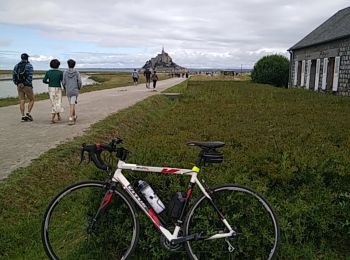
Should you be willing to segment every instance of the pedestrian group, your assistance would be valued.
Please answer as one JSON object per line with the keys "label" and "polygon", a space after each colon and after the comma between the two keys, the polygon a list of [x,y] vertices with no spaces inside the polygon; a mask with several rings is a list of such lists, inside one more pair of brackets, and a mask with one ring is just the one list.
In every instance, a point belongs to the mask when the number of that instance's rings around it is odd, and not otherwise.
{"label": "pedestrian group", "polygon": [[144,74],[146,81],[146,88],[150,89],[151,88],[150,84],[152,79],[153,85],[153,91],[156,91],[156,84],[158,80],[159,79],[157,74],[155,70],[154,70],[152,75],[152,72],[148,69],[150,68],[146,68],[144,72]]}
{"label": "pedestrian group", "polygon": [[[60,60],[54,59],[50,61],[51,69],[46,72],[42,82],[48,85],[48,91],[51,103],[51,125],[61,120],[61,114],[64,110],[62,103],[62,91],[65,92],[68,99],[70,113],[69,116],[69,125],[72,125],[76,123],[77,118],[75,106],[77,104],[79,92],[82,86],[82,82],[80,74],[74,67],[75,67],[76,62],[70,58],[67,62],[69,69],[63,72],[59,70]],[[21,120],[22,122],[33,121],[31,113],[34,103],[34,97],[32,81],[33,79],[33,67],[29,61],[29,55],[24,52],[21,56],[21,61],[15,65],[13,72],[13,82],[17,87],[20,104]],[[27,112],[25,114],[25,102],[26,98],[29,100]]]}
{"label": "pedestrian group", "polygon": [[[64,110],[62,103],[62,92],[64,91],[68,99],[69,107],[69,125],[74,125],[77,120],[76,109],[75,105],[77,104],[79,92],[82,86],[82,82],[80,74],[75,68],[76,62],[70,58],[67,62],[69,68],[63,72],[59,70],[60,62],[57,58],[50,61],[50,69],[44,75],[43,82],[48,85],[48,91],[51,103],[51,124],[55,124],[57,122],[62,120],[61,114]],[[21,120],[22,122],[33,121],[31,113],[34,103],[34,96],[32,83],[34,70],[32,65],[29,61],[29,56],[26,52],[21,55],[21,61],[13,68],[13,81],[17,88],[20,104]],[[159,78],[155,70],[152,72],[146,67],[144,74],[146,81],[146,88],[150,89],[151,87],[150,83],[153,82],[153,91],[156,91],[156,84]],[[139,76],[138,72],[135,68],[131,75],[135,86],[138,86]],[[29,100],[27,110],[25,113],[25,104],[26,98]]]}

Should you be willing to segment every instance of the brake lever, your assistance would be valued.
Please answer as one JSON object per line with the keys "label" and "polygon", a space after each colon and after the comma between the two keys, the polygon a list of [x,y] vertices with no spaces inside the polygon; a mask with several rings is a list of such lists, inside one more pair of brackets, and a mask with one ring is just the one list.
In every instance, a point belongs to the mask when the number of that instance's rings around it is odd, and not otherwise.
{"label": "brake lever", "polygon": [[84,142],[81,149],[81,152],[79,166],[85,159],[85,152],[88,152],[88,162],[89,164],[91,160],[91,156],[89,152],[84,149],[86,144]]}

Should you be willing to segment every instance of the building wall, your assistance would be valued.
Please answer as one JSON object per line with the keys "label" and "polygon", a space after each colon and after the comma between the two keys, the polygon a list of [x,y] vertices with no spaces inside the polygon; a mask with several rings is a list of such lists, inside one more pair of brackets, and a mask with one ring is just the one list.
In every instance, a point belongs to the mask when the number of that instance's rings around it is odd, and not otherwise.
{"label": "building wall", "polygon": [[[291,55],[290,74],[289,87],[305,88],[316,91],[327,92],[336,92],[337,94],[350,96],[350,37],[345,39],[344,39],[306,48],[293,51]],[[339,69],[338,80],[334,80],[338,82],[337,86],[330,85],[331,80],[328,75],[328,82],[325,77],[326,87],[324,85],[324,74],[325,58],[327,58],[327,75],[336,72],[331,66],[336,66],[338,58],[339,64]],[[317,84],[316,88],[307,87],[307,82],[314,84],[315,83]],[[317,59],[319,59],[319,69],[317,74]],[[297,74],[295,63],[298,60],[298,65]],[[302,66],[305,64],[301,70],[299,66]],[[318,73],[318,79],[315,78]],[[309,75],[312,76],[310,81]],[[297,76],[297,80],[295,80],[295,76]],[[334,91],[334,87],[336,87],[336,91]]]}

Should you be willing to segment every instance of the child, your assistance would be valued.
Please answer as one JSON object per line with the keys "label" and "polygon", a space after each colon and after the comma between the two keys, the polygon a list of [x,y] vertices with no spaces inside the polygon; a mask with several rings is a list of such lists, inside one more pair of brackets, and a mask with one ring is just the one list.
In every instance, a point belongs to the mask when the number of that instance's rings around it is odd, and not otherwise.
{"label": "child", "polygon": [[51,69],[45,73],[45,78],[44,76],[43,82],[48,85],[48,90],[51,102],[52,109],[51,110],[52,117],[51,118],[51,124],[56,123],[55,120],[56,114],[57,116],[57,120],[59,121],[61,120],[60,113],[64,110],[62,106],[62,94],[61,83],[63,78],[63,74],[62,71],[58,70],[60,64],[59,60],[55,59],[54,59],[50,61],[50,65]]}
{"label": "child", "polygon": [[81,78],[79,72],[74,68],[76,63],[74,60],[70,59],[67,61],[68,67],[69,69],[64,72],[62,84],[66,92],[66,93],[70,107],[70,110],[69,125],[73,125],[76,123],[77,117],[75,108],[75,104],[77,104],[77,100],[79,92],[81,88],[82,84]]}
{"label": "child", "polygon": [[136,69],[134,69],[134,71],[132,73],[132,77],[135,87],[138,83],[139,75]]}
{"label": "child", "polygon": [[153,87],[153,91],[156,91],[155,87],[156,89],[156,84],[158,80],[158,74],[157,76],[156,71],[154,71],[154,73],[152,75]]}

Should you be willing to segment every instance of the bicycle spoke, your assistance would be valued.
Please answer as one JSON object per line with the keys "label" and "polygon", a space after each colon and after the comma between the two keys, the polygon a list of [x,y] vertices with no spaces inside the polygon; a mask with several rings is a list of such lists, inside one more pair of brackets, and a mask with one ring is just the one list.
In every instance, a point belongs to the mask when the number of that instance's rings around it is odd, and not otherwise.
{"label": "bicycle spoke", "polygon": [[69,259],[93,259],[120,258],[134,247],[138,231],[138,227],[130,211],[129,205],[117,194],[114,194],[105,211],[101,213],[97,219],[93,229],[91,229],[93,220],[100,205],[106,191],[102,185],[98,186],[91,185],[77,188],[67,194],[54,206],[50,212],[44,243],[47,241],[46,245],[44,244],[52,258]]}
{"label": "bicycle spoke", "polygon": [[[272,250],[273,254],[276,250],[279,231],[275,217],[267,204],[261,203],[261,199],[246,190],[237,188],[233,187],[226,187],[225,189],[217,190],[211,195],[218,208],[221,209],[227,221],[235,231],[237,235],[227,238],[208,240],[189,241],[186,244],[188,251],[192,258],[197,259],[239,259],[243,258],[262,259],[268,259]],[[189,213],[188,218],[185,224],[187,235],[203,232],[209,237],[216,234],[228,233],[229,231],[220,219],[209,201],[203,198]]]}

